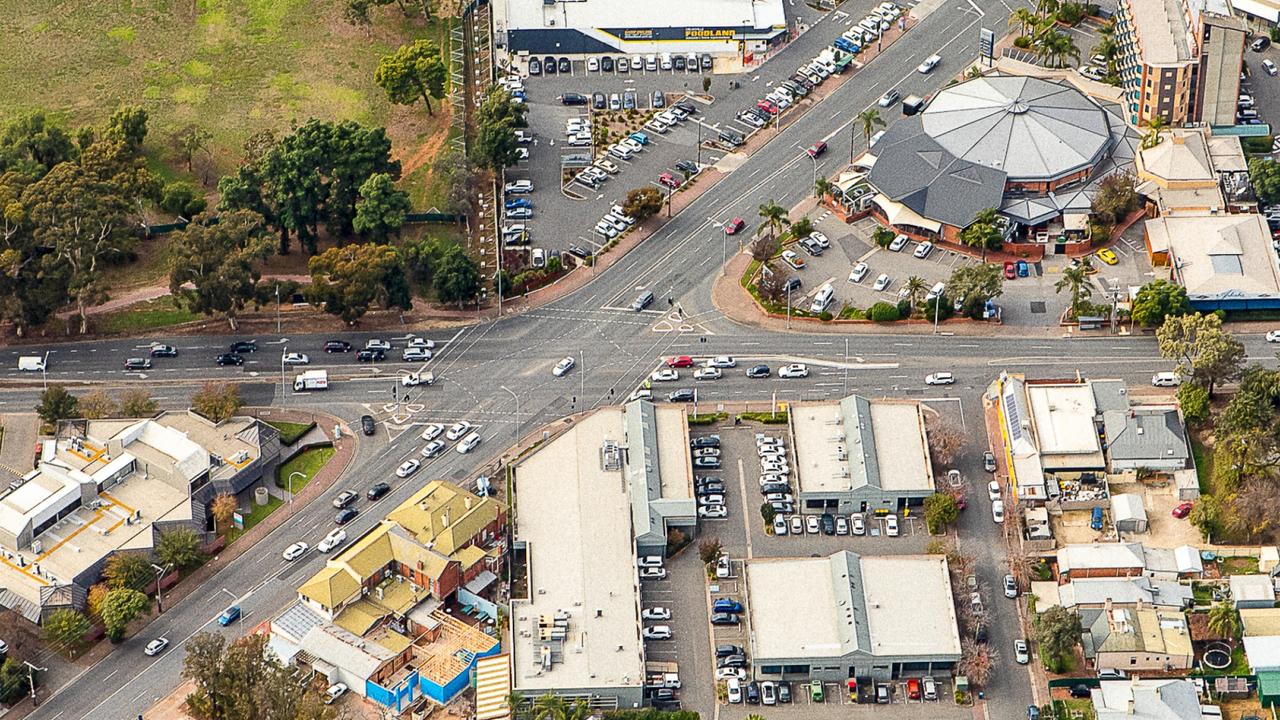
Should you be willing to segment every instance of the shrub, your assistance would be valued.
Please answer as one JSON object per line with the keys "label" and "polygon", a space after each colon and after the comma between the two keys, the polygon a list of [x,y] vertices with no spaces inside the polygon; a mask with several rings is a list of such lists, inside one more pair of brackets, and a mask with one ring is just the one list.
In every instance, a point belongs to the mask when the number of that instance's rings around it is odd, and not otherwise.
{"label": "shrub", "polygon": [[1074,26],[1078,24],[1085,16],[1089,9],[1084,4],[1068,2],[1062,4],[1057,12],[1057,19],[1067,25]]}
{"label": "shrub", "polygon": [[896,305],[899,318],[909,318],[911,315],[912,309],[910,301],[907,299],[901,299]]}
{"label": "shrub", "polygon": [[866,313],[868,319],[875,322],[893,322],[899,320],[901,316],[899,311],[899,307],[888,302],[880,301],[871,306]]}
{"label": "shrub", "polygon": [[831,312],[825,310],[818,315],[819,319],[824,322],[828,322],[832,320],[833,316]]}
{"label": "shrub", "polygon": [[194,186],[187,182],[177,181],[168,184],[164,187],[159,205],[161,209],[170,214],[187,218],[191,218],[205,209],[207,202]]}
{"label": "shrub", "polygon": [[1031,47],[1032,43],[1031,39],[1027,36],[1018,36],[1014,41],[1015,46],[1021,49],[1028,49]]}

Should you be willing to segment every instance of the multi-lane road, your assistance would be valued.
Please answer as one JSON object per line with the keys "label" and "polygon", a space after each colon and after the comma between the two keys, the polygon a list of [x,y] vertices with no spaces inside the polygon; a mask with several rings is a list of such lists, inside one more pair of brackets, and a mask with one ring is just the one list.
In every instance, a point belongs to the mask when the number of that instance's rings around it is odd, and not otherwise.
{"label": "multi-lane road", "polygon": [[[511,443],[518,427],[525,433],[554,418],[626,398],[666,356],[727,354],[739,357],[739,368],[751,361],[809,363],[812,376],[795,380],[748,380],[739,370],[718,381],[698,383],[700,403],[812,399],[858,392],[874,396],[959,397],[970,420],[979,421],[978,394],[1001,369],[1059,378],[1080,372],[1146,384],[1154,371],[1167,368],[1150,337],[1090,339],[1005,334],[988,337],[929,335],[787,333],[740,326],[721,316],[710,301],[710,288],[721,266],[721,234],[715,223],[737,216],[754,219],[757,206],[771,200],[789,207],[811,191],[812,162],[795,149],[823,138],[829,143],[828,163],[838,162],[862,136],[850,132],[850,119],[890,87],[924,96],[972,61],[980,27],[1002,29],[1013,6],[1003,0],[928,0],[916,9],[923,18],[909,34],[732,172],[633,252],[605,270],[581,291],[551,304],[494,322],[426,334],[439,344],[427,367],[439,378],[433,387],[413,389],[408,404],[392,405],[396,373],[418,367],[401,363],[359,366],[351,355],[325,355],[319,348],[331,335],[257,337],[260,349],[244,368],[217,368],[211,360],[230,340],[224,337],[148,338],[179,346],[179,358],[157,360],[149,372],[128,375],[120,369],[125,358],[142,354],[146,343],[135,340],[60,344],[52,348],[48,381],[147,385],[167,405],[180,406],[199,382],[209,379],[245,382],[243,395],[253,404],[321,407],[350,421],[367,412],[384,421],[374,438],[361,438],[353,472],[195,592],[43,704],[33,717],[103,719],[135,716],[178,685],[184,640],[201,629],[235,635],[278,612],[295,594],[294,587],[324,562],[314,551],[293,563],[284,563],[279,551],[299,538],[313,545],[332,527],[331,499],[337,492],[394,479],[394,467],[421,447],[412,424],[466,419],[481,426],[484,443],[469,456],[446,452],[371,509],[365,501],[349,533],[361,533],[429,476],[462,480]],[[325,393],[296,393],[282,385],[279,355],[287,346],[341,378]],[[1003,662],[990,688],[993,718],[1019,716],[1032,696],[1025,673]],[[33,406],[41,387],[36,383],[0,391],[0,412]],[[234,596],[246,611],[245,621],[224,630],[212,621]],[[940,369],[956,373],[958,385],[925,391],[923,376]],[[658,295],[657,310],[635,313],[626,308],[642,288]],[[160,634],[174,642],[165,653],[151,659],[140,652],[147,641]],[[935,51],[944,57],[943,71],[921,76],[914,67]],[[551,368],[567,354],[579,358],[579,365],[564,377],[552,377]],[[1002,559],[994,541],[981,563],[993,578]],[[13,368],[26,349],[0,351],[0,367]],[[1251,355],[1271,356],[1261,338],[1246,338]],[[655,397],[694,382],[654,384]],[[802,47],[793,60],[785,50],[771,62],[795,63],[805,54]],[[685,318],[670,318],[667,297],[684,309]],[[359,347],[369,335],[342,334]],[[995,531],[975,522],[974,536]],[[393,423],[390,416],[408,412],[411,419]],[[0,378],[12,381],[18,373],[5,369]],[[820,22],[810,33],[829,32]]]}

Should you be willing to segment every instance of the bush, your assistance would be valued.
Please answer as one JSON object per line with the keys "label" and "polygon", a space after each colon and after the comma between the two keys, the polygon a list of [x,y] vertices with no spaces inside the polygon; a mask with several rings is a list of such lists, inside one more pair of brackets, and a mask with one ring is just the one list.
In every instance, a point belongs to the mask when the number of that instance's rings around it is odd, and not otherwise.
{"label": "bush", "polygon": [[1193,425],[1199,425],[1209,418],[1210,410],[1209,394],[1206,389],[1196,383],[1188,382],[1181,385],[1176,394],[1180,406],[1187,423]]}
{"label": "bush", "polygon": [[828,322],[832,320],[833,316],[831,312],[825,310],[818,315],[819,319],[824,322]]}
{"label": "bush", "polygon": [[871,306],[866,313],[868,319],[875,322],[894,322],[900,319],[901,315],[898,306],[884,301],[880,301]]}
{"label": "bush", "polygon": [[1062,22],[1070,26],[1075,26],[1083,19],[1088,11],[1088,9],[1084,4],[1068,2],[1061,5],[1057,13],[1057,19]]}
{"label": "bush", "polygon": [[912,308],[909,299],[901,299],[896,305],[899,319],[911,317]]}
{"label": "bush", "polygon": [[205,199],[194,186],[187,182],[178,181],[167,184],[164,188],[159,205],[161,209],[170,214],[190,219],[204,210],[207,204]]}
{"label": "bush", "polygon": [[954,314],[954,306],[952,300],[944,294],[934,299],[925,302],[923,308],[923,317],[927,320],[934,321],[936,311],[936,320],[941,321],[951,318]]}
{"label": "bush", "polygon": [[1032,44],[1031,38],[1027,36],[1018,36],[1014,41],[1015,46],[1021,49],[1029,49]]}
{"label": "bush", "polygon": [[788,413],[785,411],[780,411],[776,413],[762,412],[745,412],[737,415],[738,419],[742,420],[760,422],[766,424],[786,424],[788,420]]}

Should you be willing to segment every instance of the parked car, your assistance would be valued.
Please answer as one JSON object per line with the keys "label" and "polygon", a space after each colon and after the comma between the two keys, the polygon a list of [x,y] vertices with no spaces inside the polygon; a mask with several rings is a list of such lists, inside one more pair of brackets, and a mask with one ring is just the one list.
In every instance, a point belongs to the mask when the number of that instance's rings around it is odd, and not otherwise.
{"label": "parked car", "polygon": [[891,514],[885,516],[885,534],[889,537],[895,537],[899,536],[899,530],[898,519],[896,515]]}
{"label": "parked car", "polygon": [[992,504],[992,513],[993,521],[999,524],[1004,522],[1004,506],[1002,500],[995,500]]}
{"label": "parked car", "polygon": [[1015,578],[1012,574],[1006,574],[1003,579],[1003,586],[1005,597],[1012,599],[1015,599],[1018,595],[1018,589]]}
{"label": "parked car", "polygon": [[740,616],[732,613],[725,613],[712,613],[709,624],[717,626],[721,626],[740,625]]}
{"label": "parked car", "polygon": [[642,632],[642,637],[646,640],[668,640],[672,639],[672,632],[670,626],[662,625],[645,627]]}
{"label": "parked car", "polygon": [[1015,661],[1019,664],[1029,664],[1029,652],[1027,640],[1019,638],[1014,640],[1014,649]]}
{"label": "parked car", "polygon": [[862,513],[853,513],[850,517],[850,530],[853,535],[860,536],[865,535],[866,529],[864,517]]}
{"label": "parked car", "polygon": [[984,470],[988,472],[995,472],[997,468],[995,457],[991,451],[985,451],[983,455]]}

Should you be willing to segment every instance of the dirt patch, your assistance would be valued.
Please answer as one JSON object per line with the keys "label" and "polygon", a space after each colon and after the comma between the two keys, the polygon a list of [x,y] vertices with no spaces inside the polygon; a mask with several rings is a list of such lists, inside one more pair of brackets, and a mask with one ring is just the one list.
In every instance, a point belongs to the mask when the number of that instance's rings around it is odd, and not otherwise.
{"label": "dirt patch", "polygon": [[423,167],[428,167],[428,171],[424,176],[424,185],[429,185],[432,174],[428,166],[438,155],[447,138],[446,128],[450,127],[452,121],[453,107],[447,104],[441,104],[436,110],[433,123],[435,127],[421,144],[407,155],[403,153],[393,152],[393,156],[401,161],[402,167],[402,175],[408,175]]}

